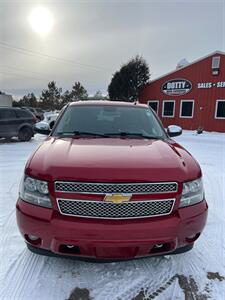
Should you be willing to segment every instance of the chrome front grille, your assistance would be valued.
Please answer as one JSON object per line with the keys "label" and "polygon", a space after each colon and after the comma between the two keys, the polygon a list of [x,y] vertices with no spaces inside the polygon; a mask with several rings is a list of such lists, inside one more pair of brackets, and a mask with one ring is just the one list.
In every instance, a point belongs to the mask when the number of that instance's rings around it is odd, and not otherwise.
{"label": "chrome front grille", "polygon": [[177,192],[178,186],[176,182],[156,183],[95,183],[77,182],[73,182],[55,181],[55,191],[58,192],[74,193],[97,194],[112,194],[119,193],[142,194],[146,194],[167,193],[172,193]]}
{"label": "chrome front grille", "polygon": [[61,214],[66,215],[81,217],[95,218],[108,219],[118,219],[141,218],[152,217],[166,215],[170,214],[173,208],[174,203],[176,199],[157,200],[139,201],[135,201],[125,202],[120,204],[116,204],[108,202],[98,201],[79,200],[61,199],[57,199],[58,207]]}

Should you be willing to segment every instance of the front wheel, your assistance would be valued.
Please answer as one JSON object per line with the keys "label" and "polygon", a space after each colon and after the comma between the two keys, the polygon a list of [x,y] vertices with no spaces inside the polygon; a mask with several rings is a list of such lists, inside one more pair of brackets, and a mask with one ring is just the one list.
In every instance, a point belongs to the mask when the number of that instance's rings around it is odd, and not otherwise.
{"label": "front wheel", "polygon": [[31,129],[27,127],[20,129],[18,136],[19,140],[22,141],[30,141],[31,138],[33,134]]}
{"label": "front wheel", "polygon": [[11,138],[13,137],[5,137],[5,141],[8,143],[12,141]]}

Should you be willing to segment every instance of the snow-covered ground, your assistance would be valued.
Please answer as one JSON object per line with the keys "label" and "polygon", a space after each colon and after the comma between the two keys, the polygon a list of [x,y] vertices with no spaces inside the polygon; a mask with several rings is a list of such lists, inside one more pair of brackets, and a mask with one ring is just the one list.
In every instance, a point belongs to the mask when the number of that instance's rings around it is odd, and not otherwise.
{"label": "snow-covered ground", "polygon": [[158,300],[191,299],[203,300],[207,299],[224,300],[225,296],[225,154],[225,134],[213,133],[205,133],[201,135],[196,135],[192,132],[185,132],[182,136],[177,138],[178,142],[185,146],[199,161],[203,171],[206,194],[209,205],[209,213],[208,222],[204,232],[196,244],[194,249],[186,254],[113,263],[90,263],[61,258],[57,258],[38,256],[29,252],[26,248],[23,240],[18,231],[15,216],[15,205],[17,197],[19,183],[27,158],[44,137],[37,134],[31,142],[24,143],[18,142],[6,143],[0,142],[0,236],[1,240],[0,247],[0,299],[5,300],[19,299],[24,300],[34,300],[38,299],[45,300],[79,299],[84,300],[92,299],[111,300],[117,299],[126,300],[154,299]]}

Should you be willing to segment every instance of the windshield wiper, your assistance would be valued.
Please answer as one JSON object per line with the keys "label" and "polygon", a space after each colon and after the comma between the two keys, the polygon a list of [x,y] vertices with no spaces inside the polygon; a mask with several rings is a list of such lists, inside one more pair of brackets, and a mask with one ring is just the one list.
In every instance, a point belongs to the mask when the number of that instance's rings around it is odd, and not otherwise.
{"label": "windshield wiper", "polygon": [[76,134],[77,136],[82,135],[96,136],[103,137],[107,137],[107,135],[100,133],[91,132],[79,131],[75,131],[73,132],[75,136]]}
{"label": "windshield wiper", "polygon": [[108,137],[108,136],[104,134],[91,132],[81,131],[75,130],[77,131],[69,132],[58,132],[57,134],[60,136],[84,136],[82,135],[91,136],[107,137]]}
{"label": "windshield wiper", "polygon": [[139,137],[149,139],[161,139],[161,137],[153,136],[148,135],[140,133],[125,132],[121,132],[105,133],[106,134],[101,133],[89,132],[84,131],[80,131],[76,130],[77,131],[69,132],[58,132],[57,135],[60,136],[72,137],[86,136],[91,136],[102,137],[106,138],[114,136],[125,137]]}
{"label": "windshield wiper", "polygon": [[125,137],[129,136],[140,137],[148,139],[160,139],[160,137],[156,136],[152,136],[140,133],[124,132],[118,132],[116,133],[108,133],[105,135],[110,136],[116,136]]}

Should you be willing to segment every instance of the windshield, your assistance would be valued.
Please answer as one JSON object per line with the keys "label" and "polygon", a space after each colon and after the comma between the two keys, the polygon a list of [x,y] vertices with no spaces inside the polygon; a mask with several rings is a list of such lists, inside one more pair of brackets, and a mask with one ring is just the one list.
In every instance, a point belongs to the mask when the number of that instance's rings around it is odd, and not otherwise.
{"label": "windshield", "polygon": [[133,137],[142,136],[148,138],[165,138],[166,136],[158,121],[150,109],[134,106],[133,107],[127,106],[94,105],[78,105],[74,106],[69,106],[66,110],[56,127],[52,133],[53,136],[82,135],[103,136],[107,137],[112,136],[126,136]]}

